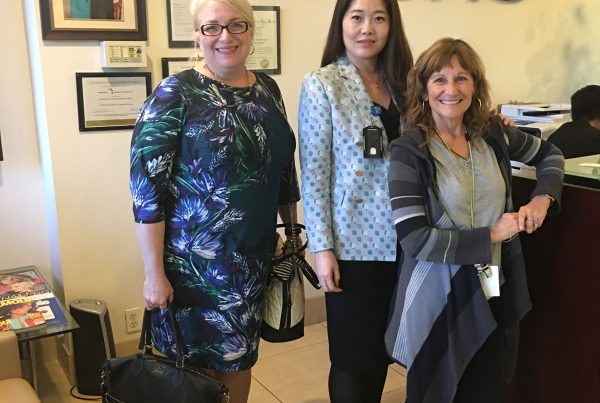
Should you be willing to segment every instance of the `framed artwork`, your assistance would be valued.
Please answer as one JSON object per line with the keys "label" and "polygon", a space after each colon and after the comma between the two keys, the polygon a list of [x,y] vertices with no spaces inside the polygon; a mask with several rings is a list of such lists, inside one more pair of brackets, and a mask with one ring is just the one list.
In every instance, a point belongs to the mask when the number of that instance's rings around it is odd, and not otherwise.
{"label": "framed artwork", "polygon": [[196,63],[195,61],[185,57],[173,57],[169,58],[161,58],[162,66],[162,77],[164,78],[170,75],[175,74],[181,71],[193,68]]}
{"label": "framed artwork", "polygon": [[252,6],[253,10],[255,22],[254,35],[254,52],[248,58],[246,62],[246,67],[253,71],[262,72],[270,74],[281,74],[280,53],[280,6]]}
{"label": "framed artwork", "polygon": [[3,161],[3,152],[2,148],[1,133],[0,134],[0,161]]}
{"label": "framed artwork", "polygon": [[42,29],[42,38],[47,40],[147,40],[146,0],[39,0]]}
{"label": "framed artwork", "polygon": [[151,73],[147,72],[137,73],[76,73],[76,80],[79,127],[80,131],[115,130],[133,128],[140,108],[151,91]]}

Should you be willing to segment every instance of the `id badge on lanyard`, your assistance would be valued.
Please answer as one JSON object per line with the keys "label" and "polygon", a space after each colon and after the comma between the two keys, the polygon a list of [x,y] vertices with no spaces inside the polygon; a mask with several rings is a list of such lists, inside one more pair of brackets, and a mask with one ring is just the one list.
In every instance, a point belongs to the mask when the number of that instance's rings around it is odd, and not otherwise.
{"label": "id badge on lanyard", "polygon": [[[374,125],[371,118],[371,124],[363,128],[363,135],[364,139],[363,154],[365,158],[383,158],[383,138],[382,129],[379,127]],[[371,117],[382,115],[381,114],[381,106],[372,105],[370,111]]]}

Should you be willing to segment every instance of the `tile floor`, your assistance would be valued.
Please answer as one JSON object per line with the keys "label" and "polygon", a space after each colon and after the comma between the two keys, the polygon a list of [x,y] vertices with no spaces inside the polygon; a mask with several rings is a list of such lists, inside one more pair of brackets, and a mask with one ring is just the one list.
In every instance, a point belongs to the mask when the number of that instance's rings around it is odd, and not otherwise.
{"label": "tile floor", "polygon": [[[326,326],[323,322],[305,327],[305,337],[289,343],[270,343],[261,341],[259,360],[252,372],[252,380],[249,403],[325,403],[329,401],[327,390],[327,377],[329,364]],[[69,392],[70,387],[56,360],[43,364],[39,371],[39,395],[42,403],[73,403],[82,401],[70,397]],[[389,369],[382,402],[404,402],[406,395],[406,381],[404,369],[394,363]]]}

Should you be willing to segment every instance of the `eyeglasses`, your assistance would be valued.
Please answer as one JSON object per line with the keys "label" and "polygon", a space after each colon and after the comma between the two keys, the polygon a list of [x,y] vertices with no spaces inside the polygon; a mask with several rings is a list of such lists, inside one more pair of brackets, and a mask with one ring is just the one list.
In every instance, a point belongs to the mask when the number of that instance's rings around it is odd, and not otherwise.
{"label": "eyeglasses", "polygon": [[227,29],[228,32],[232,34],[240,34],[245,32],[248,30],[249,24],[245,21],[234,21],[226,25],[214,24],[205,24],[200,26],[200,30],[203,35],[208,36],[216,36],[220,35],[223,31],[223,29]]}

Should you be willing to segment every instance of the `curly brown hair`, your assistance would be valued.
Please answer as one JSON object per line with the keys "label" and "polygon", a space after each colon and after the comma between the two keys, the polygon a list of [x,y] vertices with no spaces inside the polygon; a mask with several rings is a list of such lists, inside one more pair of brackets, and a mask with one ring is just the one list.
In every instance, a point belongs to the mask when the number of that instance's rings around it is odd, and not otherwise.
{"label": "curly brown hair", "polygon": [[420,127],[431,135],[436,130],[430,106],[425,100],[427,96],[427,81],[435,73],[450,65],[452,57],[456,56],[461,66],[472,75],[475,89],[471,105],[463,117],[463,122],[471,139],[478,136],[483,136],[489,124],[491,115],[491,100],[489,90],[489,85],[485,77],[485,71],[482,61],[473,48],[462,39],[444,38],[438,40],[430,47],[421,54],[408,75],[406,96],[407,108],[405,118],[407,127]]}

